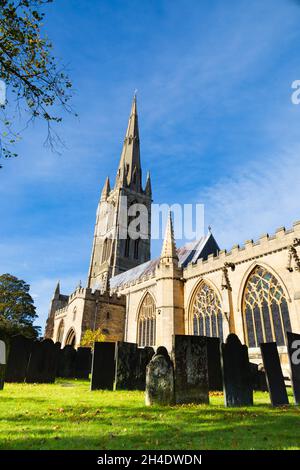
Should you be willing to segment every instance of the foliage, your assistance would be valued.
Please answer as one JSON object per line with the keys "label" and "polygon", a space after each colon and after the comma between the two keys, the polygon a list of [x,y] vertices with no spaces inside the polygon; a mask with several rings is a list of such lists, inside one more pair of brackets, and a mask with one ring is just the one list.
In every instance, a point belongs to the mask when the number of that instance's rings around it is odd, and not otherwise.
{"label": "foliage", "polygon": [[89,347],[93,348],[95,342],[101,342],[105,341],[105,336],[100,329],[93,330],[89,329],[85,331],[83,336],[81,340],[81,346],[84,347]]}
{"label": "foliage", "polygon": [[0,78],[5,82],[10,95],[10,101],[15,103],[14,115],[8,117],[6,107],[2,105],[0,117],[5,131],[1,133],[2,154],[6,157],[17,156],[11,149],[20,138],[20,133],[15,128],[16,117],[28,116],[26,126],[35,119],[41,119],[47,123],[47,135],[46,142],[52,149],[56,148],[60,141],[59,137],[52,127],[53,123],[62,121],[61,113],[55,113],[56,106],[62,110],[72,111],[68,104],[71,97],[70,89],[72,85],[62,65],[61,67],[53,54],[53,47],[47,37],[42,35],[42,27],[44,16],[42,9],[44,5],[52,2],[52,0],[0,0]]}
{"label": "foliage", "polygon": [[99,391],[89,392],[89,381],[60,380],[54,384],[44,385],[16,384],[5,384],[4,390],[0,392],[0,449],[39,449],[43,450],[64,449],[118,450],[145,449],[197,450],[218,449],[300,449],[300,408],[294,406],[271,408],[268,393],[256,392],[254,396],[255,406],[244,408],[224,408],[224,396],[214,396],[210,398],[211,405],[184,405],[169,407],[145,407],[144,402],[144,393],[133,391]]}
{"label": "foliage", "polygon": [[37,337],[39,333],[40,328],[32,325],[34,321],[37,317],[36,310],[33,299],[29,293],[30,286],[16,277],[9,274],[4,274],[0,276],[0,328],[5,330],[10,335],[14,335],[20,333],[28,337]]}

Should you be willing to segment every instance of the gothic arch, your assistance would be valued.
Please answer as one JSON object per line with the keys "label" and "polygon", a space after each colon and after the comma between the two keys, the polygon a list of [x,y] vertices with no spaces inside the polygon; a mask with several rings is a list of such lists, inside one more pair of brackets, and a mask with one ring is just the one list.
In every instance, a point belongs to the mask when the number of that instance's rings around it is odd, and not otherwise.
{"label": "gothic arch", "polygon": [[202,279],[196,286],[193,291],[189,305],[188,311],[189,313],[189,328],[190,334],[208,336],[219,337],[223,342],[224,336],[224,328],[223,323],[225,318],[222,311],[221,297],[218,291],[213,284],[209,281]]}
{"label": "gothic arch", "polygon": [[64,320],[62,319],[59,324],[57,332],[56,341],[57,342],[58,342],[62,343],[63,339],[64,331]]}
{"label": "gothic arch", "polygon": [[75,347],[76,343],[76,336],[75,332],[73,328],[72,329],[71,327],[66,336],[65,345],[70,345],[74,347]]}
{"label": "gothic arch", "polygon": [[147,291],[142,298],[138,309],[137,320],[137,342],[139,347],[151,346],[155,346],[156,342],[156,304],[152,295]]}
{"label": "gothic arch", "polygon": [[240,285],[237,300],[237,306],[236,311],[240,312],[242,311],[243,295],[245,287],[249,277],[254,269],[258,266],[260,266],[264,268],[271,273],[274,277],[278,279],[284,291],[286,298],[289,303],[291,302],[291,298],[289,292],[285,283],[280,275],[269,264],[264,262],[256,263],[258,262],[253,262],[247,269],[244,274]]}
{"label": "gothic arch", "polygon": [[287,292],[280,278],[268,268],[262,264],[256,264],[250,272],[244,285],[241,306],[244,336],[246,344],[250,347],[258,347],[262,343],[276,341],[278,346],[284,346],[286,343],[286,331],[291,331]]}

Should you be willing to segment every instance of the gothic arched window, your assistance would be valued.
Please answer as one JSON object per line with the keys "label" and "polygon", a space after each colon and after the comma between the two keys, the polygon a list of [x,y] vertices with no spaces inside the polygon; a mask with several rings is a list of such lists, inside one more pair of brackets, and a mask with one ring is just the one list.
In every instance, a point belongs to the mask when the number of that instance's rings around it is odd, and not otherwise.
{"label": "gothic arched window", "polygon": [[151,346],[155,346],[156,342],[156,310],[155,303],[151,295],[147,293],[141,305],[138,318],[138,344],[140,347]]}
{"label": "gothic arched window", "polygon": [[62,343],[64,332],[64,320],[61,320],[59,324],[59,327],[58,328],[56,341]]}
{"label": "gothic arched window", "polygon": [[279,282],[274,275],[261,266],[257,266],[250,275],[246,284],[243,296],[243,322],[246,342],[249,347],[259,347],[260,343],[276,341],[278,346],[282,346],[286,344],[286,331],[291,331],[291,327],[287,302],[284,292]]}
{"label": "gothic arched window", "polygon": [[104,241],[103,245],[102,254],[102,263],[103,263],[109,259],[111,250],[111,238],[106,238]]}
{"label": "gothic arched window", "polygon": [[71,328],[68,333],[66,337],[65,345],[70,345],[74,347],[76,343],[76,338],[75,331]]}
{"label": "gothic arched window", "polygon": [[192,308],[193,334],[196,335],[214,337],[219,337],[222,342],[223,340],[223,316],[221,307],[221,303],[217,294],[214,289],[209,286],[206,282],[202,282],[194,295],[192,303]]}

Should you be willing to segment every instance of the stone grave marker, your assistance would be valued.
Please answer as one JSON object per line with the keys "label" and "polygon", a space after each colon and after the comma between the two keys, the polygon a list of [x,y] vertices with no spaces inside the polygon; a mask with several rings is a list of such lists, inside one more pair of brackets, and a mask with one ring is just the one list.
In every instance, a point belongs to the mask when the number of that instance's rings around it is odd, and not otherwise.
{"label": "stone grave marker", "polygon": [[146,383],[146,368],[155,353],[153,348],[151,347],[147,347],[143,348],[137,348],[138,356],[136,364],[136,369],[134,375],[134,389],[137,390],[145,391]]}
{"label": "stone grave marker", "polygon": [[260,346],[268,386],[271,402],[273,406],[287,405],[289,403],[283,376],[278,352],[276,342],[271,342],[269,343],[262,343]]}
{"label": "stone grave marker", "polygon": [[173,338],[173,352],[174,374],[175,400],[176,404],[201,403],[209,403],[208,369],[207,352],[207,343],[206,338],[199,336],[175,335]]}
{"label": "stone grave marker", "polygon": [[139,356],[138,348],[135,343],[121,342],[116,342],[116,352],[115,356],[116,360],[116,365],[114,387],[115,390],[136,390],[136,372],[138,368]]}
{"label": "stone grave marker", "polygon": [[258,365],[255,363],[251,363],[250,361],[250,367],[252,386],[253,390],[258,391],[268,391],[268,390],[265,373],[263,369],[260,369]]}
{"label": "stone grave marker", "polygon": [[175,401],[174,398],[174,371],[173,364],[165,347],[159,347],[147,366],[146,371],[146,380],[145,403],[147,406],[154,405],[173,405]]}
{"label": "stone grave marker", "polygon": [[59,352],[58,365],[58,369],[57,376],[63,378],[74,378],[75,376],[75,367],[76,355],[77,353],[73,346],[69,345],[66,345],[62,350],[61,348]]}
{"label": "stone grave marker", "polygon": [[31,352],[33,346],[34,340],[27,338],[22,335],[18,335],[11,338],[10,343],[10,349],[6,371],[5,382],[20,383],[25,381],[27,369]]}
{"label": "stone grave marker", "polygon": [[253,405],[253,391],[251,373],[248,353],[248,349],[246,345],[242,345],[237,335],[233,334],[229,334],[225,343],[221,344],[221,360],[223,376],[223,382],[225,406],[229,407],[240,406],[249,406]]}
{"label": "stone grave marker", "polygon": [[115,374],[115,343],[111,342],[95,342],[92,357],[92,365],[91,386],[91,390],[113,390]]}
{"label": "stone grave marker", "polygon": [[215,337],[206,337],[207,347],[208,369],[208,375],[209,391],[222,391],[223,389],[222,370],[221,366],[220,343],[220,339]]}
{"label": "stone grave marker", "polygon": [[42,341],[35,341],[33,345],[30,357],[27,371],[26,376],[26,383],[54,383],[56,375],[57,367],[57,350],[52,340],[50,339],[46,339]]}
{"label": "stone grave marker", "polygon": [[0,331],[0,390],[3,390],[4,387],[5,375],[7,363],[9,351],[9,339],[7,335],[4,332]]}
{"label": "stone grave marker", "polygon": [[85,347],[80,347],[77,349],[77,353],[75,363],[75,378],[82,379],[88,379],[91,371],[91,348]]}
{"label": "stone grave marker", "polygon": [[293,333],[288,331],[286,334],[287,335],[288,351],[289,359],[291,374],[291,379],[295,404],[300,405],[300,334]]}

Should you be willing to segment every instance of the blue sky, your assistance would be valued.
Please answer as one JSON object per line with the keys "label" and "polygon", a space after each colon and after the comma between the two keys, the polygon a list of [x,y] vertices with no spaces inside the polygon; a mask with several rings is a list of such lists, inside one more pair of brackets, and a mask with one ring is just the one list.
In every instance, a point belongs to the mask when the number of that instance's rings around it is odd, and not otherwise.
{"label": "blue sky", "polygon": [[[115,1],[57,0],[46,8],[45,30],[55,45],[56,54],[68,66],[75,90],[73,106],[79,115],[79,119],[66,116],[59,131],[67,146],[60,155],[53,154],[43,146],[46,128],[38,123],[27,129],[18,148],[19,158],[5,162],[0,174],[0,264],[2,272],[9,272],[28,281],[40,316],[38,323],[44,325],[50,299],[56,282],[60,278],[63,292],[70,293],[80,280],[85,283],[89,261],[97,203],[106,174],[114,180],[134,89],[138,89],[138,102],[143,170],[151,170],[154,201],[158,203],[205,203],[206,226],[210,224],[221,247],[230,249],[232,245],[274,230],[281,225],[289,226],[300,217],[299,196],[300,158],[300,107],[291,103],[291,83],[300,77],[300,2],[289,0],[231,0]],[[159,253],[159,243],[153,245],[153,257]]]}

